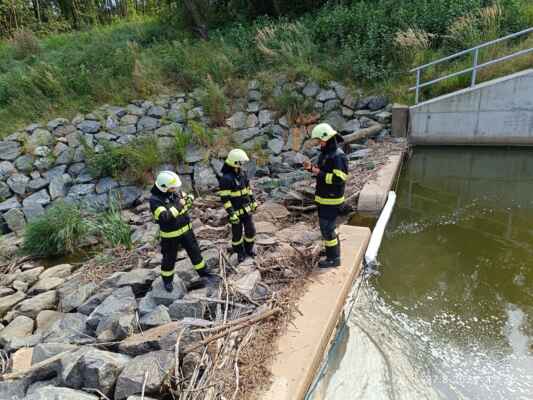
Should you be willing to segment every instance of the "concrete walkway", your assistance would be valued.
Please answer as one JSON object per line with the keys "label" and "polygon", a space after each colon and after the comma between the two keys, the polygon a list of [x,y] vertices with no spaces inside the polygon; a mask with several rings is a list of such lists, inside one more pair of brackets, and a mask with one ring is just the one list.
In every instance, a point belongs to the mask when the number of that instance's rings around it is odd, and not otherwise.
{"label": "concrete walkway", "polygon": [[338,268],[315,272],[312,276],[306,292],[297,304],[300,314],[290,323],[286,334],[279,338],[276,351],[277,355],[271,366],[271,371],[273,376],[271,389],[257,397],[264,400],[298,400],[303,399],[317,372],[335,328],[341,316],[344,304],[355,279],[360,272],[361,264],[370,236],[370,230],[366,228],[347,226],[343,225],[339,228],[342,250],[342,265]]}

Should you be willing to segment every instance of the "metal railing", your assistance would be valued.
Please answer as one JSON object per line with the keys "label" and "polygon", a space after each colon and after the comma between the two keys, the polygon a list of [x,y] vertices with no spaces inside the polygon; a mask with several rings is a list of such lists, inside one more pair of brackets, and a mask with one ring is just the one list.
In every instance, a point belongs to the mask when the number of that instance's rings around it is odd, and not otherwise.
{"label": "metal railing", "polygon": [[[420,95],[420,89],[430,86],[443,80],[471,72],[471,87],[475,87],[476,83],[477,71],[483,68],[520,56],[533,52],[533,48],[521,50],[509,55],[505,56],[480,64],[478,62],[479,50],[486,47],[508,40],[531,33],[533,32],[533,27],[521,31],[492,41],[490,41],[482,44],[441,59],[422,65],[410,70],[410,72],[416,72],[416,85],[410,88],[409,91],[416,91],[415,98],[415,103],[418,104]],[[456,72],[447,75],[424,83],[421,82],[422,76],[422,71],[427,68],[459,57],[473,52],[473,63],[472,67]]]}

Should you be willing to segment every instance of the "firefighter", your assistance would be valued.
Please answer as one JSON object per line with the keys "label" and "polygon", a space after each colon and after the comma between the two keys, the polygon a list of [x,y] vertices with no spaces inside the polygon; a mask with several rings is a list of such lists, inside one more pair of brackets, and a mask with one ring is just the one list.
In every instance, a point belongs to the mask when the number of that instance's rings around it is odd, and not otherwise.
{"label": "firefighter", "polygon": [[312,173],[316,178],[315,202],[317,203],[320,229],[324,241],[326,258],[319,262],[319,268],[336,267],[340,265],[340,244],[336,229],[336,220],[340,206],[344,203],[344,196],[345,184],[348,177],[348,162],[345,154],[339,146],[344,140],[329,124],[323,123],[316,126],[312,132],[312,138],[320,141],[321,152],[317,165],[312,165],[308,160],[304,164],[304,168]]}
{"label": "firefighter", "polygon": [[256,232],[252,217],[252,213],[256,210],[257,204],[251,190],[249,180],[245,173],[242,169],[243,165],[249,161],[247,154],[241,149],[233,149],[229,153],[222,168],[219,178],[219,183],[220,189],[218,193],[221,198],[222,203],[228,214],[232,232],[232,246],[233,250],[238,256],[238,261],[241,262],[245,260],[246,256],[255,257],[254,246]]}
{"label": "firefighter", "polygon": [[[197,241],[193,232],[189,213],[195,196],[181,191],[181,180],[176,173],[169,171],[162,171],[157,177],[155,184],[151,190],[150,207],[155,220],[159,224],[160,230],[162,258],[161,267],[161,275],[165,290],[171,292],[173,288],[174,269],[180,244],[185,249],[196,271],[201,278],[209,275]],[[204,279],[200,278],[190,285],[189,289],[201,287],[205,285]]]}

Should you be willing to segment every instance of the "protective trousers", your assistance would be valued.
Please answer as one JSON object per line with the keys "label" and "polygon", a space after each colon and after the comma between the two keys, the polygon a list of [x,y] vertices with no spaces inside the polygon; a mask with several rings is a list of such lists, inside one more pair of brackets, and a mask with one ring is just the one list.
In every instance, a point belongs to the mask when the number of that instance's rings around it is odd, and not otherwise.
{"label": "protective trousers", "polygon": [[336,230],[336,216],[331,216],[320,216],[319,220],[320,229],[324,242],[327,260],[332,260],[336,259],[340,257],[340,244]]}
{"label": "protective trousers", "polygon": [[194,268],[197,272],[205,268],[205,263],[203,259],[199,245],[192,230],[190,230],[182,235],[174,238],[161,238],[161,245],[162,258],[161,269],[161,275],[164,280],[173,280],[175,263],[177,259],[177,255],[180,245],[184,248],[192,263]]}
{"label": "protective trousers", "polygon": [[[254,246],[255,240],[255,236],[256,232],[252,217],[249,213],[239,217],[239,222],[237,223],[231,224],[232,232],[232,245],[234,252],[238,253],[242,253],[244,249],[249,255],[252,251]],[[244,231],[244,237],[243,234],[243,229]]]}

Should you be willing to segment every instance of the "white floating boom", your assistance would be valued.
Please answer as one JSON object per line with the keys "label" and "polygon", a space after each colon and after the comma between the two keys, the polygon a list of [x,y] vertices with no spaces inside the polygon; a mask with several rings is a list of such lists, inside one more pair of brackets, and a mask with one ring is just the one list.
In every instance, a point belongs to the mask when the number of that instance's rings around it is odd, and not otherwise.
{"label": "white floating boom", "polygon": [[387,201],[380,215],[372,233],[369,244],[364,257],[365,265],[369,267],[374,267],[377,263],[377,256],[379,251],[386,227],[391,216],[396,200],[396,193],[390,190]]}

